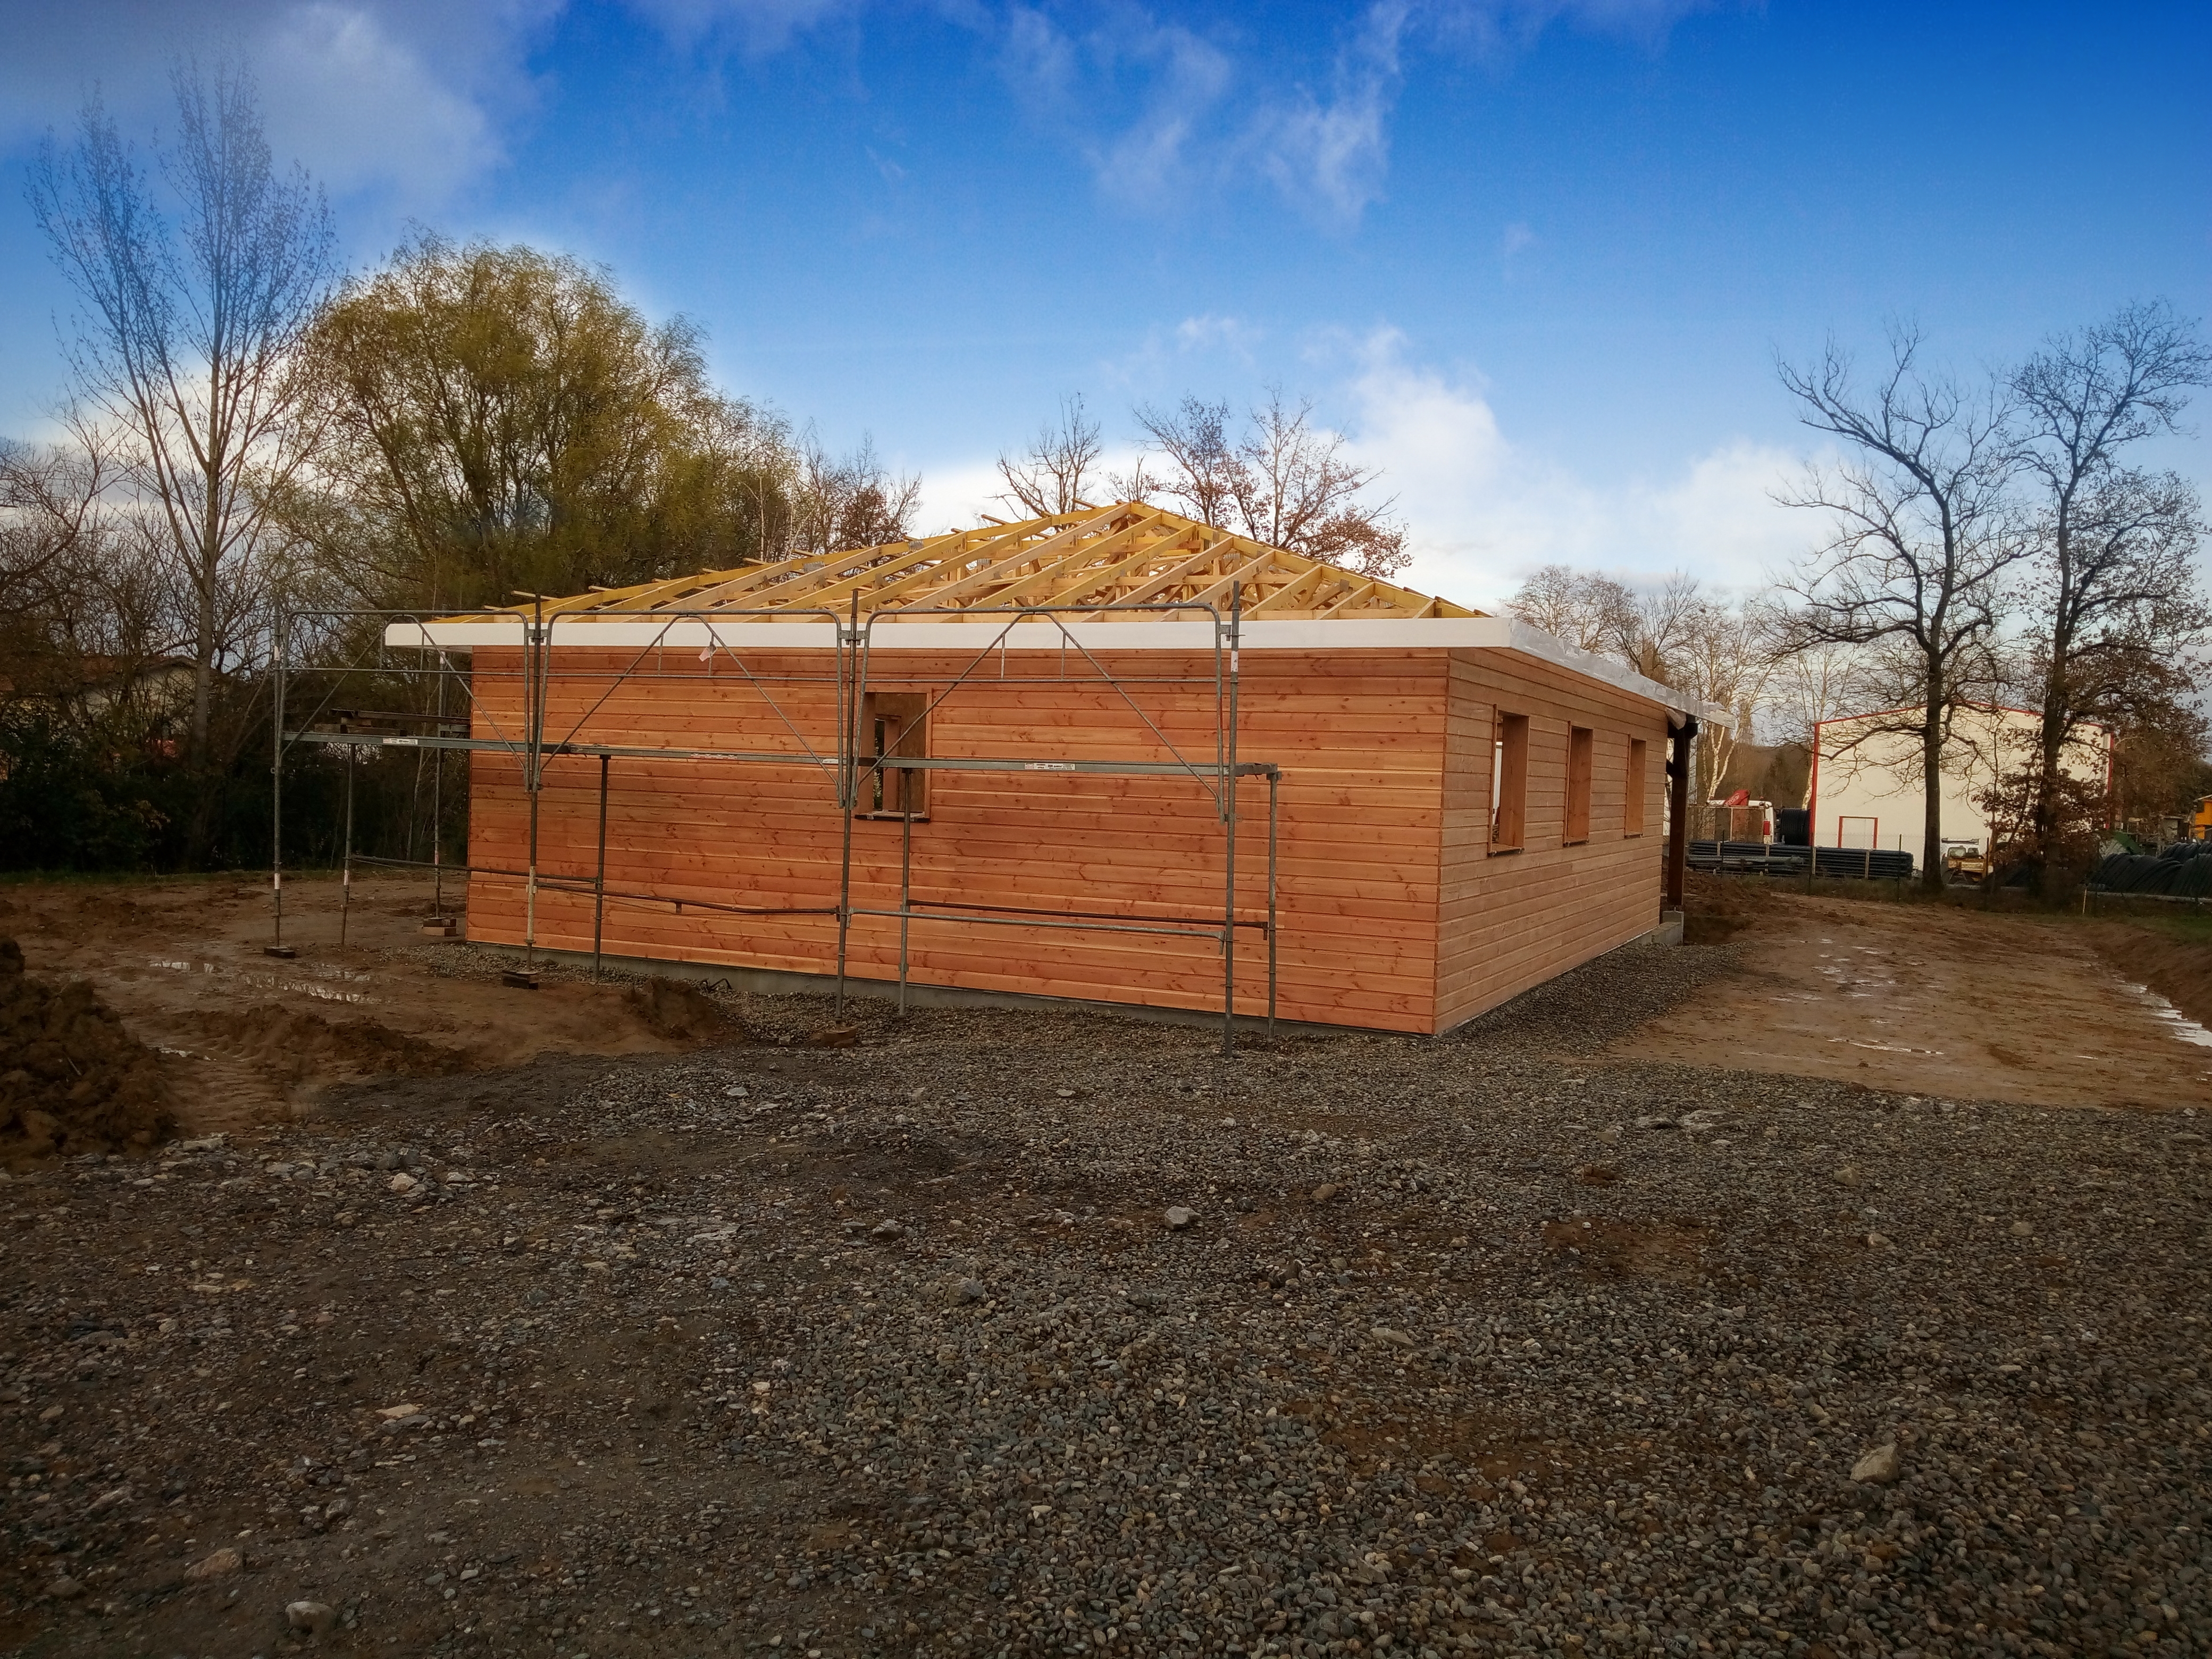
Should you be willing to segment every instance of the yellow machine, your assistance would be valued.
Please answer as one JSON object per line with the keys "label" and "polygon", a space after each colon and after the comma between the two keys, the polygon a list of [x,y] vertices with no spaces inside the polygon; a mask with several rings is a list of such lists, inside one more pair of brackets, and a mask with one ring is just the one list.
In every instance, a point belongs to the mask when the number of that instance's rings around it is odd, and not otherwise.
{"label": "yellow machine", "polygon": [[2212,794],[2198,799],[2196,811],[2187,830],[2187,838],[2195,841],[2212,841]]}

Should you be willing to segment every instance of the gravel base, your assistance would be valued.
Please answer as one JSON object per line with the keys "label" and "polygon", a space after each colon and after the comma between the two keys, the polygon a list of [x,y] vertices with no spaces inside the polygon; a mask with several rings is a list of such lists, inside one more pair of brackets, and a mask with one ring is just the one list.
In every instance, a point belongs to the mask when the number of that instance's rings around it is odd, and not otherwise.
{"label": "gravel base", "polygon": [[1452,1040],[1474,1042],[1488,1049],[1515,1048],[1555,1054],[1594,1055],[1650,1020],[1674,1013],[1707,987],[1741,971],[1741,951],[1729,945],[1693,949],[1638,943],[1613,951],[1573,972],[1547,981],[1456,1029]]}
{"label": "gravel base", "polygon": [[[76,1163],[0,1186],[16,1246],[0,1320],[12,1575],[0,1580],[0,1640],[52,1653],[289,1652],[287,1607],[319,1652],[572,1654],[2079,1654],[2209,1647],[2204,1147],[2196,1119],[1980,1106],[1720,1072],[1542,1057],[1626,1013],[1618,960],[1450,1042],[1352,1036],[1290,1040],[1222,1063],[1208,1035],[1096,1017],[862,1012],[860,1048],[728,1049],[667,1062],[576,1062],[356,1090],[327,1120],[250,1148],[172,1149],[160,1164]],[[751,1029],[795,1035],[826,1023],[818,1002],[750,998]],[[1723,953],[1655,953],[1678,1002]]]}

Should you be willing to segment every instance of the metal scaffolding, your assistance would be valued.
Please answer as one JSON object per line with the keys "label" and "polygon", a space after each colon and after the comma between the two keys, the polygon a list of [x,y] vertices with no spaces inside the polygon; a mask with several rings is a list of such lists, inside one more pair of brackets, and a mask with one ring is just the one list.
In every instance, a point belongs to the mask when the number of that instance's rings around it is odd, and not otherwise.
{"label": "metal scaffolding", "polygon": [[[366,610],[297,611],[280,627],[275,661],[274,951],[284,952],[281,775],[287,751],[301,743],[347,749],[340,927],[343,941],[355,865],[458,872],[524,883],[523,983],[535,983],[539,890],[592,896],[593,978],[599,977],[608,902],[730,915],[835,917],[836,1018],[844,1018],[851,932],[858,916],[898,923],[898,1009],[907,1011],[914,927],[956,925],[1216,938],[1222,959],[1222,1052],[1235,1051],[1237,933],[1258,931],[1266,941],[1266,1028],[1273,1034],[1277,1005],[1279,768],[1237,757],[1241,607],[1232,589],[1231,610],[1193,602],[901,611],[893,622],[938,618],[945,645],[969,649],[983,620],[996,624],[962,670],[929,702],[925,715],[958,693],[977,690],[994,653],[1001,663],[989,686],[1103,684],[1119,695],[1172,760],[1028,759],[1018,754],[927,757],[866,752],[861,723],[870,684],[897,683],[897,651],[877,640],[878,614],[861,615],[856,593],[846,610],[599,609],[585,620],[545,611],[544,604],[473,612],[468,621],[514,622],[520,629],[520,730],[508,732],[479,695],[478,669],[456,670],[424,613]],[[1218,918],[927,900],[913,896],[913,787],[902,783],[897,908],[854,903],[854,823],[883,775],[935,772],[1188,777],[1206,791],[1223,838],[1223,892]],[[606,886],[608,799],[617,759],[807,767],[831,776],[830,800],[842,817],[836,906],[750,906]],[[525,867],[444,864],[434,827],[429,861],[355,853],[351,781],[360,748],[505,754],[516,759],[528,805]],[[799,745],[794,750],[741,750],[584,741],[584,728],[650,658],[655,679],[714,682],[714,663],[726,654]],[[756,619],[788,622],[797,616],[830,623],[836,729],[817,747],[775,695],[780,684],[823,684],[823,675],[755,674],[725,634]],[[1212,623],[1212,673],[1196,676],[1116,673],[1067,626],[1072,617],[1206,615]],[[542,870],[538,818],[547,765],[568,757],[599,760],[597,858],[592,875]],[[575,636],[611,618],[659,624],[655,634],[611,674],[578,677],[606,683],[599,697],[557,738],[549,731],[549,702],[560,651],[612,649]],[[1237,912],[1237,782],[1255,776],[1268,781],[1265,920],[1239,920]],[[1212,686],[1213,755],[1185,755],[1131,695],[1133,689],[1162,684]],[[434,708],[418,714],[325,715],[349,678],[370,673],[434,678]],[[378,641],[338,668],[294,666],[288,647],[298,624],[378,627]],[[1059,676],[1006,676],[1010,632],[1023,624],[1049,623],[1060,644]],[[665,671],[668,635],[683,623],[704,628],[706,672]],[[288,731],[287,684],[295,673],[332,677],[319,704]],[[464,726],[447,713],[448,689],[458,684],[468,717]],[[408,667],[391,659],[395,649],[433,659]],[[772,636],[742,641],[784,652],[822,647],[778,646]],[[1071,651],[1091,672],[1069,679]],[[480,716],[492,732],[476,735]]]}

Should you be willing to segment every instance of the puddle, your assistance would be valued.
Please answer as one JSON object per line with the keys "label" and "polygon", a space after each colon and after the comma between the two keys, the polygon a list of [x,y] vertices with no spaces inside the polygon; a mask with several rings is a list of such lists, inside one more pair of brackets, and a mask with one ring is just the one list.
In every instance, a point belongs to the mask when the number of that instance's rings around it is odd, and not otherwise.
{"label": "puddle", "polygon": [[2172,1034],[2185,1042],[2212,1049],[2212,1030],[2186,1016],[2163,997],[2142,986],[2130,984],[2128,988],[2144,1001],[2155,1017],[2166,1023],[2172,1028]]}
{"label": "puddle", "polygon": [[[380,1000],[365,992],[342,990],[327,984],[242,971],[216,962],[149,957],[149,965],[156,969],[236,981],[254,989],[300,993],[320,1000],[363,1006]],[[364,983],[373,978],[370,973],[328,965],[308,969],[322,979]]]}

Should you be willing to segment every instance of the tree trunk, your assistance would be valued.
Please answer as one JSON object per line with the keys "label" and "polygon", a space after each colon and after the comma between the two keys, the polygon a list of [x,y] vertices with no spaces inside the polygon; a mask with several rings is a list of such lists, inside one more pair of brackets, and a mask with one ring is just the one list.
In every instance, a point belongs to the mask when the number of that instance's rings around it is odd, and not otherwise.
{"label": "tree trunk", "polygon": [[2038,886],[2046,898],[2054,896],[2057,875],[2052,854],[2059,827],[2059,762],[2068,729],[2071,700],[2069,688],[2072,633],[2070,623],[2074,587],[2070,520],[2070,492],[2060,501],[2056,540],[2057,580],[2039,727],[2039,769],[2031,813],[2031,837],[2042,866]]}
{"label": "tree trunk", "polygon": [[1942,813],[1943,728],[1943,708],[1939,681],[1930,675],[1922,733],[1923,757],[1923,836],[1921,885],[1930,892],[1942,893],[1947,883],[1942,853]]}
{"label": "tree trunk", "polygon": [[2064,673],[2055,654],[2044,691],[2040,724],[2035,796],[2031,816],[2032,836],[2042,865],[2039,886],[2045,897],[2051,897],[2061,878],[2053,854],[2059,831],[2059,765],[2068,731],[2068,696]]}

